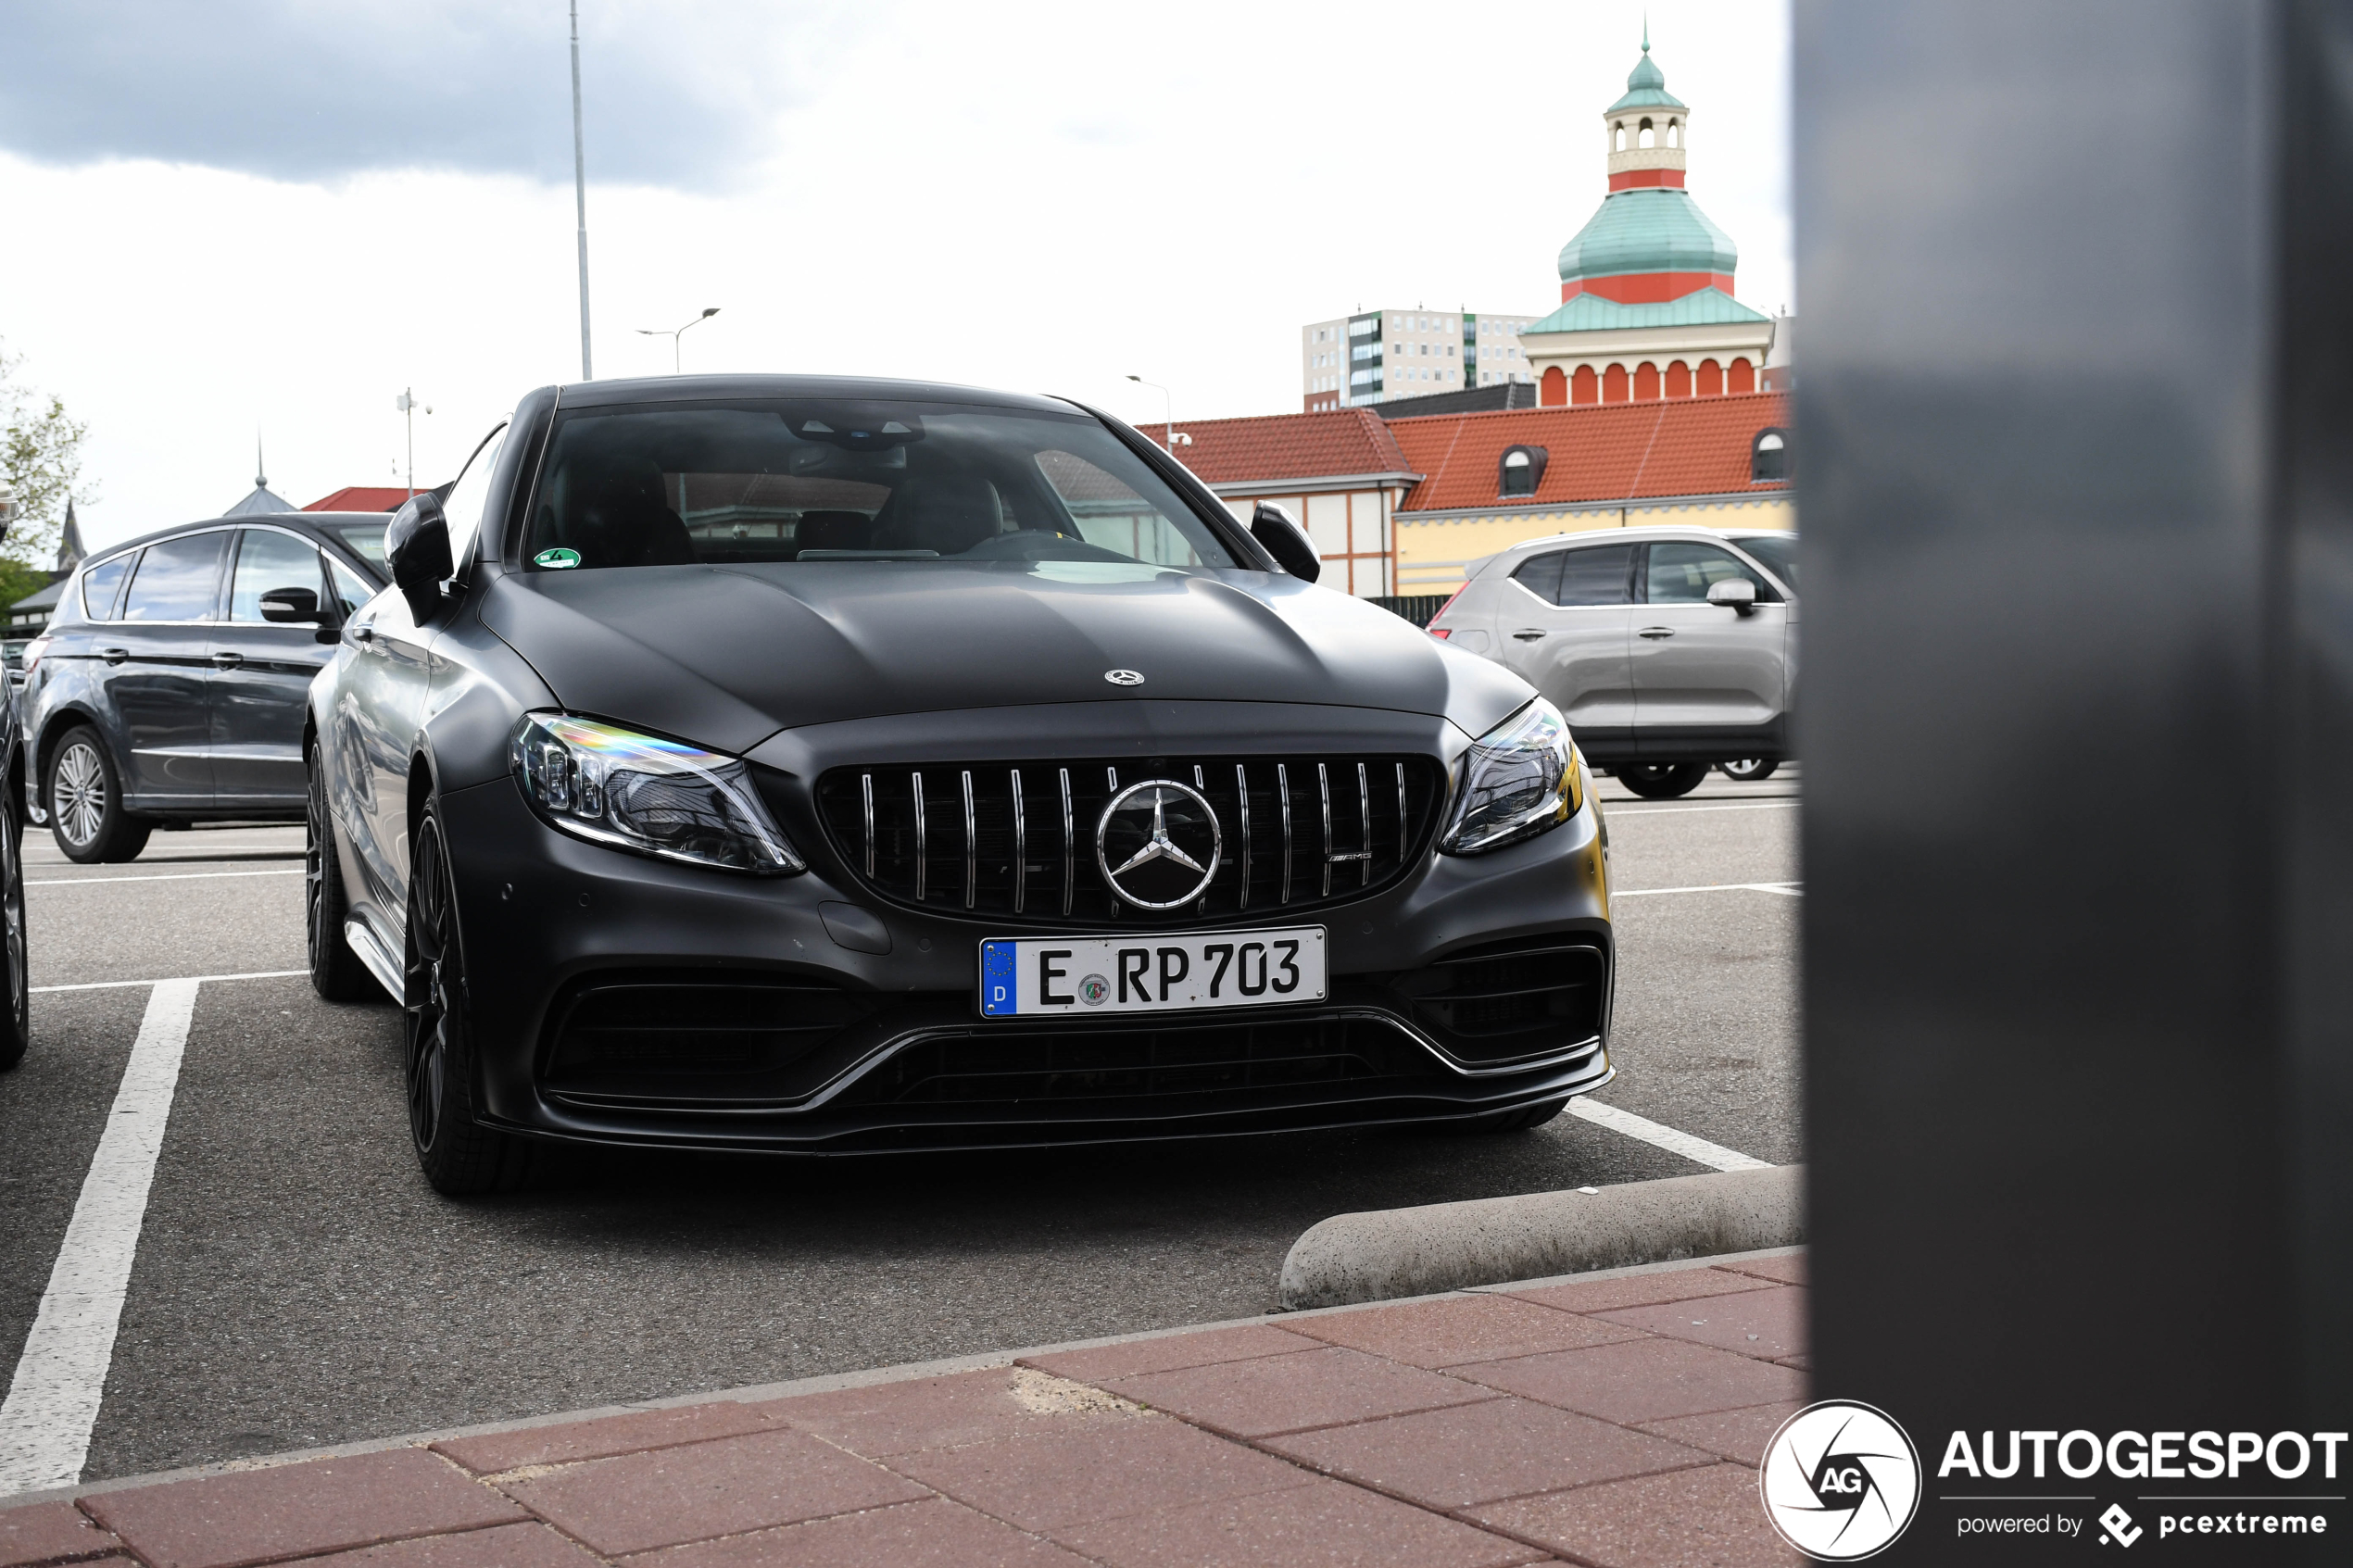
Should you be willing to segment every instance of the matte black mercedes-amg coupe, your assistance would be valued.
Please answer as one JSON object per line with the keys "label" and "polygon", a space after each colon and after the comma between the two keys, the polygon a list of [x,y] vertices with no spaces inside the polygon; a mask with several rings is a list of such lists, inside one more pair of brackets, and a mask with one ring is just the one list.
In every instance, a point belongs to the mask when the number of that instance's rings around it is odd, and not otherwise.
{"label": "matte black mercedes-amg coupe", "polygon": [[1224,1134],[1382,1123],[1529,1126],[1605,1082],[1613,967],[1603,826],[1563,719],[1514,673],[1440,644],[1379,608],[1320,587],[1310,541],[1272,507],[1245,526],[1170,457],[1119,422],[1070,402],[929,384],[786,376],[596,383],[532,392],[449,485],[404,507],[386,535],[394,584],[352,614],[309,702],[309,953],[314,984],[331,999],[388,989],[405,1008],[410,1130],[428,1179],[452,1194],[510,1183],[534,1139],[836,1153]]}

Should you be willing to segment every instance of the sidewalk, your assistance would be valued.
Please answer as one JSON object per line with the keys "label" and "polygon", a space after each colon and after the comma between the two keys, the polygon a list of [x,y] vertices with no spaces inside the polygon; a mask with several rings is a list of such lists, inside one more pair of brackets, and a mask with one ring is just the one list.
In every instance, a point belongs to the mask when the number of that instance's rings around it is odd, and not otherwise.
{"label": "sidewalk", "polygon": [[201,1568],[297,1561],[365,1568],[564,1568],[614,1561],[643,1568],[805,1564],[825,1568],[1163,1568],[1252,1564],[1478,1568],[1562,1560],[1604,1568],[1710,1568],[1800,1562],[1769,1531],[1756,1496],[1756,1469],[1770,1433],[1806,1399],[1803,1253],[1795,1249],[1313,1312],[1014,1357],[1008,1365],[777,1397],[764,1391],[566,1422],[511,1426],[363,1452],[94,1489],[0,1512],[0,1568],[94,1560]]}

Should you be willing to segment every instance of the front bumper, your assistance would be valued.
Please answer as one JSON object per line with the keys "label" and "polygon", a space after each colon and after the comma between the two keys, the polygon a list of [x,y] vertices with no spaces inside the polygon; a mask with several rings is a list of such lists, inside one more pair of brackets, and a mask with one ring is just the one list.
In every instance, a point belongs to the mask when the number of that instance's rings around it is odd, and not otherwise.
{"label": "front bumper", "polygon": [[[467,964],[477,1101],[487,1123],[537,1136],[610,1144],[836,1153],[1128,1140],[1476,1118],[1593,1091],[1614,1076],[1605,1047],[1615,965],[1598,821],[1592,809],[1532,842],[1471,859],[1432,854],[1394,885],[1307,917],[1327,926],[1331,998],[1319,1006],[1091,1020],[981,1020],[975,1004],[978,945],[998,924],[875,904],[817,855],[804,875],[756,880],[604,849],[547,828],[503,778],[443,797]],[[1237,930],[1282,922],[1268,916],[1214,922]]]}

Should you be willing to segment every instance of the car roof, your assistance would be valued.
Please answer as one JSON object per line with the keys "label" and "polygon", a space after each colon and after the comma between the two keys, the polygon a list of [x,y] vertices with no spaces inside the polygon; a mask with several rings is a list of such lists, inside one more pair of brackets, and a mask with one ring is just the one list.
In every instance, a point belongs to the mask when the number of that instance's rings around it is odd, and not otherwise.
{"label": "car roof", "polygon": [[369,522],[389,525],[393,514],[375,512],[292,512],[245,514],[192,521],[150,532],[104,549],[90,552],[89,561],[103,561],[153,543],[205,530],[256,524],[272,525],[306,534],[317,541],[333,545],[365,566],[373,575],[384,576],[382,568],[359,556],[338,535],[322,524]]}
{"label": "car roof", "polygon": [[1491,561],[1536,549],[1619,542],[1639,542],[1657,540],[1732,541],[1759,536],[1796,536],[1796,530],[1713,528],[1701,525],[1647,525],[1631,527],[1594,529],[1560,533],[1521,541],[1495,553]]}
{"label": "car roof", "polygon": [[949,403],[1066,415],[1082,412],[1076,405],[1061,398],[933,382],[869,377],[738,373],[605,380],[564,384],[557,388],[559,408],[605,407],[739,398],[849,398]]}

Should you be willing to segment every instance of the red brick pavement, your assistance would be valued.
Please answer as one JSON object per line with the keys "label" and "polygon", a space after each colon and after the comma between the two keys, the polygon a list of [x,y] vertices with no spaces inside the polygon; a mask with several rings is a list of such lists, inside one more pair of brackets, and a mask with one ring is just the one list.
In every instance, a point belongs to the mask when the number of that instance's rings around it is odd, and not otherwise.
{"label": "red brick pavement", "polygon": [[93,1491],[0,1511],[0,1568],[91,1561],[198,1568],[298,1562],[362,1568],[742,1567],[774,1564],[887,1568],[1483,1568],[1564,1560],[1595,1568],[1727,1568],[1798,1562],[1766,1525],[1755,1486],[1764,1442],[1806,1396],[1804,1258],[1793,1252],[1661,1269],[1602,1279],[1464,1293],[1019,1357],[1010,1365],[773,1398],[747,1395]]}

